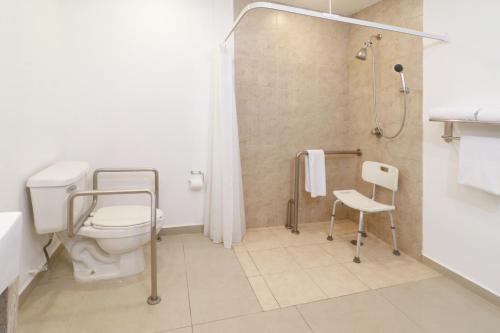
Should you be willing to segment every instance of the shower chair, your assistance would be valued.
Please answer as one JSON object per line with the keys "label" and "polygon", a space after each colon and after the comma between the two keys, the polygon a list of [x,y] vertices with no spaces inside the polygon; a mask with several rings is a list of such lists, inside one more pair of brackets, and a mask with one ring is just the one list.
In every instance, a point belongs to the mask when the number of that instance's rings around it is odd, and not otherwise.
{"label": "shower chair", "polygon": [[[365,228],[365,215],[373,213],[388,213],[392,232],[393,253],[396,257],[400,255],[397,245],[396,234],[396,229],[393,218],[392,212],[396,209],[395,204],[395,197],[398,187],[399,170],[395,167],[377,162],[369,161],[365,161],[362,166],[362,179],[367,182],[373,184],[372,197],[367,197],[355,190],[341,190],[333,191],[333,195],[337,198],[333,205],[329,231],[327,239],[330,241],[334,240],[332,236],[335,220],[336,207],[339,202],[351,208],[359,211],[359,220],[356,245],[356,253],[353,262],[360,263],[360,248],[362,244],[362,237],[366,237]],[[390,205],[376,201],[376,195],[377,185],[392,191],[392,201]]]}

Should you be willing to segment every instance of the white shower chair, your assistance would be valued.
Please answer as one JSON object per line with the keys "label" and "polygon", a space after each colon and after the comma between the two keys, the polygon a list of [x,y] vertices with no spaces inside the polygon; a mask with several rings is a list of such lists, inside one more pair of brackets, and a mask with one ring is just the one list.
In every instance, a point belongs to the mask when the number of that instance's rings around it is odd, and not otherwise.
{"label": "white shower chair", "polygon": [[[333,195],[337,198],[333,206],[331,220],[327,239],[332,242],[332,237],[335,218],[336,205],[340,202],[351,208],[360,211],[358,231],[356,245],[356,254],[352,262],[360,263],[360,250],[362,237],[366,237],[364,215],[370,213],[380,213],[387,212],[390,218],[390,222],[392,231],[393,251],[393,255],[400,256],[397,246],[396,233],[396,228],[393,220],[392,211],[396,210],[395,203],[395,197],[398,187],[398,181],[399,171],[396,167],[372,161],[364,161],[362,168],[362,180],[373,184],[372,198],[367,197],[355,190],[345,190],[333,191]],[[376,189],[378,185],[392,191],[392,201],[391,205],[384,204],[376,201]]]}

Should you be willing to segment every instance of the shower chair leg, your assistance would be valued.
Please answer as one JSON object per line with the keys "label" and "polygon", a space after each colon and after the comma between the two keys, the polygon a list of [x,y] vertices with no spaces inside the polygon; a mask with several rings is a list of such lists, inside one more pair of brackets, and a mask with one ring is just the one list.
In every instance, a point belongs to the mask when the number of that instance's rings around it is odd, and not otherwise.
{"label": "shower chair leg", "polygon": [[396,227],[394,223],[393,218],[392,212],[388,212],[390,219],[392,236],[393,248],[393,255],[398,256],[400,256],[400,253],[397,246],[396,231]]}
{"label": "shower chair leg", "polygon": [[356,254],[354,258],[353,257],[353,262],[358,263],[360,263],[361,262],[360,257],[360,252],[361,242],[363,234],[364,226],[364,213],[361,211],[360,210],[359,221],[358,232],[357,237],[356,250]]}
{"label": "shower chair leg", "polygon": [[[362,237],[363,238],[367,238],[368,236],[366,230],[366,223],[363,223],[363,229],[361,233]],[[351,244],[356,246],[357,245],[357,241],[358,240],[354,239],[350,241]],[[360,245],[363,246],[364,244],[362,241]]]}
{"label": "shower chair leg", "polygon": [[340,200],[336,200],[333,205],[331,218],[328,235],[327,240],[329,241],[333,241],[333,232],[334,224],[335,220],[336,208],[337,205]]}

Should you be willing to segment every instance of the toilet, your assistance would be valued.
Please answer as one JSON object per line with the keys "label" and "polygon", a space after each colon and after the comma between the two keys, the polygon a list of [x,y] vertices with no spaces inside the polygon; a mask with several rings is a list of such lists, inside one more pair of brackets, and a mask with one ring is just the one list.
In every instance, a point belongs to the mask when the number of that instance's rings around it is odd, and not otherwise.
{"label": "toilet", "polygon": [[[143,246],[151,240],[151,206],[133,205],[124,205],[101,207],[91,212],[76,233],[75,237],[68,237],[67,228],[68,198],[74,191],[91,190],[90,181],[90,168],[88,163],[84,162],[63,161],[54,164],[30,177],[27,183],[32,201],[34,222],[37,233],[42,234],[55,233],[70,255],[73,266],[75,279],[80,282],[86,282],[125,277],[142,272],[145,268],[144,250]],[[92,197],[79,197],[74,204],[74,221],[83,216],[91,205]],[[163,212],[157,208],[157,233],[163,227]]]}

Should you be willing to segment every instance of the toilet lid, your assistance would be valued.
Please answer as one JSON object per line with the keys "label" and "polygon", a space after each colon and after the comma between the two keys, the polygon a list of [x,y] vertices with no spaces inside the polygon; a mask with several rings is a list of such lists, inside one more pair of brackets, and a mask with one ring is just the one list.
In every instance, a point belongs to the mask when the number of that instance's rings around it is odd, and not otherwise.
{"label": "toilet lid", "polygon": [[[140,206],[128,205],[126,206],[111,206],[100,208],[94,213],[91,221],[91,225],[97,228],[123,228],[141,225],[146,223],[150,223],[151,217],[151,210],[149,206]],[[163,214],[161,210],[157,209],[157,220],[163,219]]]}

